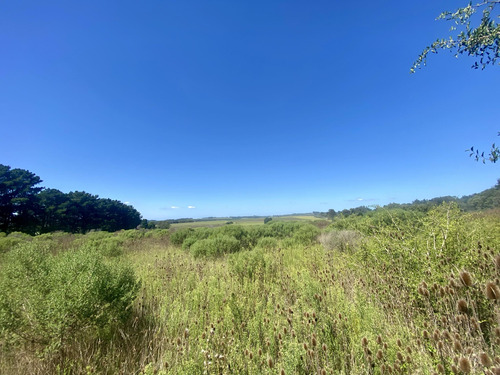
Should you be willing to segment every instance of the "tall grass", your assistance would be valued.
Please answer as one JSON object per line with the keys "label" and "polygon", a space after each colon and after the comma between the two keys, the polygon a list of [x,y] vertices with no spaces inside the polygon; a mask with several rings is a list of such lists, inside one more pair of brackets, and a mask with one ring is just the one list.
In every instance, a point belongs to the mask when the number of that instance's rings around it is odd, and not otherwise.
{"label": "tall grass", "polygon": [[[198,229],[181,234],[130,231],[113,234],[92,234],[80,237],[65,248],[66,253],[82,247],[103,249],[102,256],[109,262],[125,262],[131,265],[141,284],[127,322],[109,326],[102,332],[83,332],[77,339],[66,341],[63,351],[42,355],[43,346],[33,343],[15,344],[4,333],[0,342],[0,373],[13,374],[315,374],[401,374],[466,373],[487,374],[500,372],[500,328],[499,323],[500,277],[500,217],[495,213],[474,215],[461,213],[454,205],[444,205],[425,215],[396,211],[378,212],[371,216],[338,219],[320,233],[318,229],[299,223],[288,226],[281,224],[229,229]],[[208,238],[217,249],[204,252],[195,249],[207,245]]]}

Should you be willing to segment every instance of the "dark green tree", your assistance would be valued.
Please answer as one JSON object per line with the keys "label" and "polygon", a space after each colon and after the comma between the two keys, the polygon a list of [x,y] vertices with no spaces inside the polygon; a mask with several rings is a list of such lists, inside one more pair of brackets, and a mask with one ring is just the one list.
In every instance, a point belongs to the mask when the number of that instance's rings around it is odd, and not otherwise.
{"label": "dark green tree", "polygon": [[17,231],[21,231],[34,234],[36,227],[37,195],[42,189],[42,187],[37,187],[42,181],[39,177],[29,171],[21,169],[12,169],[8,166],[0,164],[0,231],[8,232]]}
{"label": "dark green tree", "polygon": [[56,231],[69,231],[69,226],[67,220],[67,212],[70,205],[70,199],[68,195],[56,189],[45,189],[38,194],[38,233],[46,233]]}
{"label": "dark green tree", "polygon": [[264,224],[266,224],[272,221],[272,217],[266,217],[264,220]]}

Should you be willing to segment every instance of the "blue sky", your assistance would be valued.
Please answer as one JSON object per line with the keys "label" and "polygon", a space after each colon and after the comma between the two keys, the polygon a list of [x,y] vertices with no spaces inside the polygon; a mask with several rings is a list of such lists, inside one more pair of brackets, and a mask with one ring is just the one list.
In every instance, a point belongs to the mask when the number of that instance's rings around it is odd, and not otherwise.
{"label": "blue sky", "polygon": [[498,138],[500,66],[480,71],[469,69],[474,60],[444,52],[429,57],[428,66],[410,76],[409,69],[421,50],[438,37],[448,36],[449,23],[433,20],[442,11],[465,5],[466,1],[368,1],[346,2],[322,1],[84,1],[4,1],[0,5],[0,163],[32,171],[44,180],[43,185],[66,192],[79,190],[130,203],[149,219],[216,216],[259,215],[335,210],[362,205],[404,202],[444,195],[467,195],[494,186],[499,175],[498,165],[476,163],[463,151],[473,145],[486,151]]}

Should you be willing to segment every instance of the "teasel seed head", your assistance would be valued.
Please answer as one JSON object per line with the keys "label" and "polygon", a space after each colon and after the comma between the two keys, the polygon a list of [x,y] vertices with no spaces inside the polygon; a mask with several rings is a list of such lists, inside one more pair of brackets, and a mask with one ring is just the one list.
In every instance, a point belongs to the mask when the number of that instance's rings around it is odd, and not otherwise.
{"label": "teasel seed head", "polygon": [[489,356],[486,352],[484,352],[480,354],[479,357],[481,364],[485,367],[491,367],[493,364],[493,362]]}
{"label": "teasel seed head", "polygon": [[363,337],[361,342],[363,347],[366,347],[368,344],[368,339],[365,337]]}
{"label": "teasel seed head", "polygon": [[500,255],[496,255],[494,259],[494,262],[497,269],[500,269]]}
{"label": "teasel seed head", "polygon": [[461,357],[459,360],[458,364],[460,369],[463,373],[468,374],[471,372],[472,368],[471,364],[469,359],[465,357]]}
{"label": "teasel seed head", "polygon": [[439,373],[443,373],[443,374],[445,373],[445,369],[443,365],[440,362],[437,366],[437,370]]}
{"label": "teasel seed head", "polygon": [[467,302],[463,299],[459,299],[457,302],[457,310],[462,313],[467,313],[468,311],[468,306]]}
{"label": "teasel seed head", "polygon": [[461,352],[463,349],[462,345],[461,345],[460,341],[456,340],[454,340],[453,346],[455,351],[457,352]]}
{"label": "teasel seed head", "polygon": [[495,330],[495,335],[498,337],[500,337],[500,327],[496,327]]}
{"label": "teasel seed head", "polygon": [[379,349],[376,354],[376,358],[379,360],[382,360],[383,356],[383,351],[380,349]]}
{"label": "teasel seed head", "polygon": [[466,271],[462,271],[460,274],[460,279],[464,286],[465,286],[469,287],[473,285],[473,282],[472,277],[470,273]]}
{"label": "teasel seed head", "polygon": [[436,329],[433,334],[433,338],[435,342],[436,340],[436,342],[440,340],[440,331],[437,329]]}
{"label": "teasel seed head", "polygon": [[400,362],[404,362],[404,358],[402,354],[400,354],[402,353],[398,351],[397,354],[397,358]]}
{"label": "teasel seed head", "polygon": [[270,356],[267,361],[268,363],[269,368],[270,368],[272,369],[274,364],[272,359]]}
{"label": "teasel seed head", "polygon": [[493,282],[489,282],[486,284],[485,293],[486,297],[491,300],[496,300],[500,299],[500,290],[498,286],[494,283]]}

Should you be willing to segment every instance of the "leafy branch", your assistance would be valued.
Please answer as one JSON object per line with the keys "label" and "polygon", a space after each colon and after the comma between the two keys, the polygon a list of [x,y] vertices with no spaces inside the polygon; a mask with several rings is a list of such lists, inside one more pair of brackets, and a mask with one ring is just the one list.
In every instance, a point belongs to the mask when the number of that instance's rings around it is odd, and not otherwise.
{"label": "leafy branch", "polygon": [[[451,27],[450,31],[454,31],[460,28],[461,30],[455,37],[451,36],[447,39],[438,39],[429,46],[426,47],[414,63],[410,70],[411,73],[415,73],[416,69],[420,69],[422,65],[425,66],[427,62],[427,57],[429,53],[438,53],[439,50],[445,50],[455,51],[455,57],[465,53],[478,59],[471,67],[477,70],[480,66],[483,70],[488,65],[493,65],[500,60],[500,25],[494,22],[492,13],[496,5],[500,4],[500,0],[487,0],[473,5],[471,1],[466,7],[459,8],[455,12],[445,11],[438,16],[437,20],[453,21],[456,25]],[[475,28],[471,26],[473,17],[479,9],[482,9],[482,16],[479,25]]]}
{"label": "leafy branch", "polygon": [[[486,157],[485,155],[485,151],[481,152],[473,147],[473,146],[469,149],[465,151],[470,153],[469,156],[474,158],[477,162],[482,161],[484,165],[488,159],[491,163],[496,163],[500,158],[500,151],[499,147],[494,144],[493,142],[490,152]],[[500,132],[499,131],[498,136],[500,136]]]}

